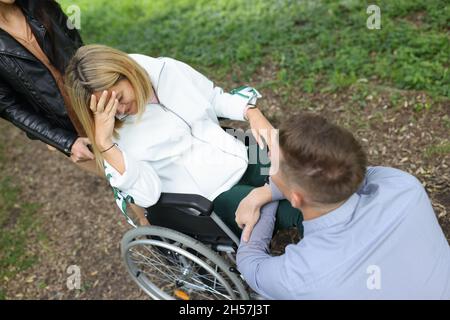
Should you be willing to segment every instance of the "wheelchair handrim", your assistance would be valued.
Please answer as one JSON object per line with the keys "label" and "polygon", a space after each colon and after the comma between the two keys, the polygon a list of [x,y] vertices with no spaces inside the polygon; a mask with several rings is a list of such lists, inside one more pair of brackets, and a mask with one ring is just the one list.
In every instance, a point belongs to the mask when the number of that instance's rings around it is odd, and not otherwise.
{"label": "wheelchair handrim", "polygon": [[209,265],[196,256],[192,254],[184,249],[162,241],[149,239],[147,240],[136,240],[129,243],[125,249],[126,254],[125,258],[128,269],[134,281],[148,294],[153,298],[170,300],[175,299],[163,291],[151,281],[148,278],[136,265],[131,256],[131,249],[138,246],[147,245],[161,247],[175,252],[187,258],[202,268],[209,272],[209,274],[214,276],[221,284],[229,295],[228,297],[219,292],[215,292],[226,299],[237,299],[233,289],[225,279]]}

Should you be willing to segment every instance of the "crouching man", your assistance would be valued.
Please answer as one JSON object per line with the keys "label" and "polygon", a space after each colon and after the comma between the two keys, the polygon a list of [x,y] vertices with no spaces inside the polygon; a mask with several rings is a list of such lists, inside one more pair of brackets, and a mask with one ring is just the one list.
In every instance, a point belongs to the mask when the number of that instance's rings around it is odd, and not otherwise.
{"label": "crouching man", "polygon": [[[279,169],[271,174],[270,183],[253,191],[241,202],[236,214],[236,221],[244,230],[237,255],[237,267],[248,283],[256,292],[269,299],[450,299],[450,247],[439,225],[426,192],[419,181],[409,174],[396,169],[384,167],[366,167],[366,156],[360,145],[349,131],[328,122],[320,116],[309,114],[302,114],[291,119],[280,128],[278,145],[271,153],[272,166],[277,160]],[[302,210],[304,234],[301,242],[286,246],[284,255],[274,256],[269,255],[269,243],[272,237],[278,200],[286,198],[291,202],[292,206]]]}

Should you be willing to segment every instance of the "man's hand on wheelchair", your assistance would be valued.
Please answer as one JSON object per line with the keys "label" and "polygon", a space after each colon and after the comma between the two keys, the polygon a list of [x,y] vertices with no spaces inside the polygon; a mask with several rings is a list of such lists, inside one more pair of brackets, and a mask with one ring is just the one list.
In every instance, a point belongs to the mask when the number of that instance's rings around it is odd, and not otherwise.
{"label": "man's hand on wheelchair", "polygon": [[242,230],[243,228],[242,239],[244,242],[248,242],[254,227],[258,221],[260,216],[260,210],[262,206],[271,201],[271,191],[269,185],[265,185],[265,186],[253,189],[240,203],[237,209],[235,221]]}

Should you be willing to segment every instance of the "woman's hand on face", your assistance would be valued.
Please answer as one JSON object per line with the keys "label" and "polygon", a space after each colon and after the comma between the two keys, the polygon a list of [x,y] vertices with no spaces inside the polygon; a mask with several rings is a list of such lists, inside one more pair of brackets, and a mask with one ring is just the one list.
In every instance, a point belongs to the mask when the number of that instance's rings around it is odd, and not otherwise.
{"label": "woman's hand on face", "polygon": [[112,137],[114,128],[116,111],[119,104],[118,100],[116,98],[116,93],[114,90],[108,100],[108,91],[105,90],[97,103],[95,95],[91,95],[90,108],[94,115],[95,133],[95,142],[98,146],[100,148],[104,149],[109,147],[112,143]]}
{"label": "woman's hand on face", "polygon": [[253,136],[254,136],[260,148],[263,149],[264,147],[264,141],[265,141],[270,151],[272,148],[272,139],[275,132],[274,128],[258,108],[247,109],[247,116]]}
{"label": "woman's hand on face", "polygon": [[94,156],[90,150],[89,150],[88,146],[90,142],[88,138],[79,137],[74,143],[72,146],[71,151],[71,155],[70,157],[73,162],[80,162],[84,161],[93,160]]}

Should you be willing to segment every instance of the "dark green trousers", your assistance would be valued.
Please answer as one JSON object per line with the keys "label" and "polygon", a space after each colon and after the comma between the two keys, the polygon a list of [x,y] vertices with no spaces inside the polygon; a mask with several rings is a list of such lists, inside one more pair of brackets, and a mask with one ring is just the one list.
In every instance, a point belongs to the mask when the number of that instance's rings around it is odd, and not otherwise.
{"label": "dark green trousers", "polygon": [[[242,231],[235,222],[235,214],[239,204],[250,192],[253,188],[263,186],[266,182],[267,175],[261,173],[261,168],[269,168],[271,164],[261,164],[260,158],[259,156],[256,164],[249,164],[247,169],[243,176],[238,183],[229,190],[220,194],[213,202],[214,206],[214,211],[236,234],[240,236]],[[302,224],[303,218],[302,213],[297,209],[292,207],[288,200],[281,200],[277,209],[276,218],[275,231],[292,227],[297,227],[301,235],[303,234],[303,228]],[[258,152],[267,152],[265,148],[263,151],[258,150]]]}

